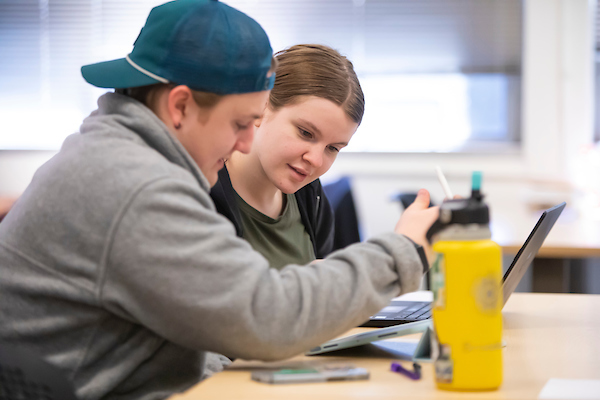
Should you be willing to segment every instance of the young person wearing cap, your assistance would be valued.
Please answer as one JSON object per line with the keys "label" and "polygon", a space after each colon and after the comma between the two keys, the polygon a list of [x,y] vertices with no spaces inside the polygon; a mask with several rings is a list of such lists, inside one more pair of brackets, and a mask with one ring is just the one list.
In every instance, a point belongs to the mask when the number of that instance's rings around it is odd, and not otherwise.
{"label": "young person wearing cap", "polygon": [[[37,171],[30,184],[0,225],[0,338],[7,343],[26,345],[66,373],[80,399],[161,399],[191,386],[202,378],[206,350],[241,358],[271,360],[292,356],[344,332],[384,306],[395,295],[417,289],[423,272],[421,261],[411,239],[426,246],[425,232],[437,216],[437,209],[426,209],[429,194],[423,193],[397,224],[396,231],[337,252],[314,267],[290,266],[281,271],[270,269],[267,260],[236,235],[232,224],[216,212],[208,191],[224,161],[234,151],[249,152],[255,120],[260,117],[273,84],[271,47],[264,31],[253,19],[217,1],[181,0],[153,8],[128,58],[82,67],[84,78],[95,86],[116,88],[125,94],[107,93],[99,98],[98,107],[83,123],[79,132],[67,138],[58,154]],[[155,89],[130,89],[160,83]],[[144,103],[129,97],[143,96]]]}
{"label": "young person wearing cap", "polygon": [[364,111],[364,96],[351,62],[337,51],[327,46],[311,44],[293,46],[276,54],[277,61],[276,78],[263,117],[256,121],[255,139],[249,153],[234,152],[219,173],[219,182],[210,190],[217,209],[234,223],[238,235],[248,240],[256,251],[261,252],[274,268],[280,269],[289,264],[305,264],[324,257],[332,251],[334,222],[333,213],[318,178],[329,170],[341,149],[347,145],[361,122]]}

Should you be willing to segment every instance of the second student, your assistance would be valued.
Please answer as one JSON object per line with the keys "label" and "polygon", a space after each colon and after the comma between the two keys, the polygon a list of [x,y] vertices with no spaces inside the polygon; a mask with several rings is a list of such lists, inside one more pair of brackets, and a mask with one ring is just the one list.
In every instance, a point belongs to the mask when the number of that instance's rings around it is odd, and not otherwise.
{"label": "second student", "polygon": [[236,151],[226,162],[226,166],[220,171],[218,182],[211,192],[218,211],[226,216],[234,223],[238,235],[244,238],[269,260],[271,267],[280,268],[289,264],[305,264],[330,253],[333,245],[333,213],[318,178],[328,171],[341,149],[347,145],[361,122],[364,111],[364,96],[351,62],[334,49],[320,45],[297,45],[276,54],[278,62],[275,81],[263,118],[256,122],[255,138],[250,152],[246,155]]}

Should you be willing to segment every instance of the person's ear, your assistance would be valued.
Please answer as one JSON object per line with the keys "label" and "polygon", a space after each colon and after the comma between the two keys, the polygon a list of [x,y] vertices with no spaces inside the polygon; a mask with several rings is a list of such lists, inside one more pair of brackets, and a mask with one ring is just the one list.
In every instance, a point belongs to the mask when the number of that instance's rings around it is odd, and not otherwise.
{"label": "person's ear", "polygon": [[184,85],[179,85],[169,91],[167,102],[167,110],[170,119],[173,125],[173,128],[177,130],[181,128],[182,124],[189,115],[191,110],[189,109],[190,101],[193,101],[193,96],[190,88]]}
{"label": "person's ear", "polygon": [[254,122],[254,124],[256,128],[260,127],[262,123],[266,116],[266,114],[271,112],[270,108],[268,106],[268,100],[263,109],[263,113],[262,113],[260,118],[256,119]]}

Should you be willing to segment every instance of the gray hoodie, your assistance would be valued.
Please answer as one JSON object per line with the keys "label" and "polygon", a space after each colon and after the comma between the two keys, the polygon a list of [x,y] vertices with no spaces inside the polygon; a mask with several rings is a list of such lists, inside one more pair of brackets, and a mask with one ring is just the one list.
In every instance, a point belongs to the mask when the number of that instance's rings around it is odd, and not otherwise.
{"label": "gray hoodie", "polygon": [[59,153],[37,171],[30,185],[0,225],[0,339],[29,346],[66,372],[81,399],[161,399],[196,384],[202,375],[206,350],[237,358],[271,360],[293,356],[334,337],[359,324],[387,304],[392,297],[417,289],[421,279],[421,263],[412,243],[405,237],[389,233],[337,252],[318,264],[305,266],[289,265],[281,271],[271,269],[264,258],[236,235],[233,225],[214,210],[207,181],[185,150],[153,112],[135,100],[111,92],[99,98],[99,108],[84,121],[79,132],[67,138]]}

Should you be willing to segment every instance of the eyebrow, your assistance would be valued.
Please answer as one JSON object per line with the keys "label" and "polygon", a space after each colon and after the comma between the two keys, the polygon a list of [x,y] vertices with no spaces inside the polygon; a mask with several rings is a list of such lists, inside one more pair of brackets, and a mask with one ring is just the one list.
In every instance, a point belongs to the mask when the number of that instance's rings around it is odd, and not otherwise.
{"label": "eyebrow", "polygon": [[303,124],[305,125],[314,132],[320,135],[321,135],[321,131],[312,123],[311,122],[301,118],[298,120]]}
{"label": "eyebrow", "polygon": [[[299,121],[300,123],[305,125],[314,132],[318,134],[318,135],[322,135],[320,130],[312,123],[311,122],[301,118],[299,118]],[[333,144],[346,146],[349,144],[346,142],[338,142],[334,143],[331,144]]]}
{"label": "eyebrow", "polygon": [[262,118],[263,115],[258,113],[247,113],[249,114],[244,113],[240,113],[238,114],[233,116],[234,118],[242,120],[243,119],[252,119],[254,120]]}

